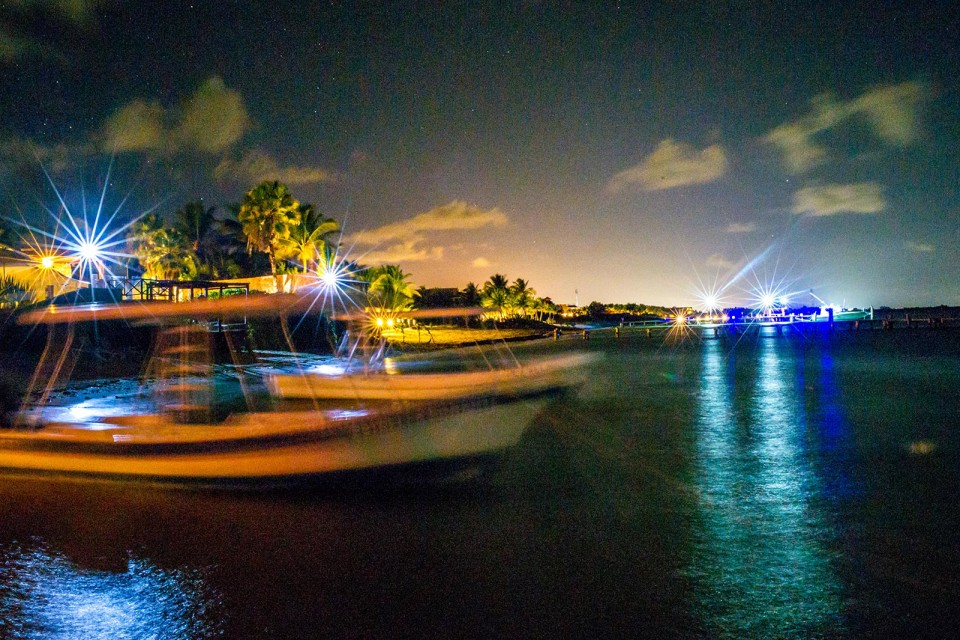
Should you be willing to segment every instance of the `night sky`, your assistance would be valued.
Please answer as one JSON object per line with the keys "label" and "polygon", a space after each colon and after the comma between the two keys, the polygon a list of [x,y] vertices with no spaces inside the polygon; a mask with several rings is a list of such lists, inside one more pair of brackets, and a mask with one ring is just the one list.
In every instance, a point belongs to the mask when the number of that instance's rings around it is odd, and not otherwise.
{"label": "night sky", "polygon": [[226,206],[265,177],[286,181],[298,199],[345,224],[344,247],[361,263],[399,262],[417,285],[462,287],[497,273],[526,278],[539,294],[560,302],[628,302],[694,306],[698,290],[719,288],[727,305],[749,302],[757,286],[774,286],[804,302],[811,289],[824,300],[849,306],[960,304],[960,10],[955,2],[703,2],[444,2],[344,3],[6,0],[0,10],[0,212],[39,220],[56,199],[43,177],[41,163],[70,203],[94,200],[113,160],[107,203],[128,218],[156,204],[168,215],[190,199]]}

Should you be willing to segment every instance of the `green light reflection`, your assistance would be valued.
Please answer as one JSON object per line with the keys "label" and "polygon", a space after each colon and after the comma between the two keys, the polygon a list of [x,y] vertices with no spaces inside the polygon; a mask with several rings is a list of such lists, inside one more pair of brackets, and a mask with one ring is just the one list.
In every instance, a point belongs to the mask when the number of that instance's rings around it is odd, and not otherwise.
{"label": "green light reflection", "polygon": [[831,566],[831,556],[824,543],[830,536],[827,523],[810,499],[820,493],[819,480],[804,451],[806,420],[803,398],[803,370],[782,340],[759,340],[756,357],[748,356],[753,371],[735,368],[734,355],[726,353],[722,341],[704,342],[695,449],[695,483],[700,493],[693,555],[688,572],[695,586],[699,617],[711,635],[727,637],[823,637],[842,632],[842,586]]}

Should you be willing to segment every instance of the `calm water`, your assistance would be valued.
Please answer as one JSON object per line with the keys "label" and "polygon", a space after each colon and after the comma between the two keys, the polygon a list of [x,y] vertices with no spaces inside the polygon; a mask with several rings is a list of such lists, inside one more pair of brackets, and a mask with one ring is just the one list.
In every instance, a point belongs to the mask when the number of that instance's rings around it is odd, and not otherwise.
{"label": "calm water", "polygon": [[953,637],[960,617],[960,336],[919,331],[835,336],[829,339],[748,338],[737,344],[716,340],[663,344],[641,338],[549,343],[517,350],[521,359],[530,352],[588,348],[606,354],[581,395],[558,404],[542,416],[486,487],[379,495],[327,491],[245,495],[149,490],[106,484],[61,484],[8,478],[0,481],[0,638],[619,637]]}

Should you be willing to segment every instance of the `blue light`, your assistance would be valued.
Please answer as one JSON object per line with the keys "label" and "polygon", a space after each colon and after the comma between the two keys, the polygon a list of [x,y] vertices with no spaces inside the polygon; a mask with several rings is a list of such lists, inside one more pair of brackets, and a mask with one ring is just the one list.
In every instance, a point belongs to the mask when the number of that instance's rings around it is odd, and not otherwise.
{"label": "blue light", "polygon": [[114,572],[81,569],[61,556],[44,548],[17,547],[1,554],[5,592],[0,601],[0,629],[15,631],[13,636],[33,640],[43,638],[78,638],[212,637],[220,635],[222,630],[216,616],[217,595],[207,584],[206,576],[201,571],[161,569],[148,560],[132,557],[127,560],[126,571]]}

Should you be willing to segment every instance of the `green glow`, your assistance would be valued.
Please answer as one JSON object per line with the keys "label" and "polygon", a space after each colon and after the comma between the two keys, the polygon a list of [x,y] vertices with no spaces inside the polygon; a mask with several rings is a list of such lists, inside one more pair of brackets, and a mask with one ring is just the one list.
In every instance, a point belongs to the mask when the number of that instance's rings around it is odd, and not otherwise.
{"label": "green glow", "polygon": [[830,555],[824,543],[829,529],[807,501],[821,492],[818,478],[803,453],[806,419],[801,386],[792,383],[797,377],[796,364],[778,352],[784,345],[770,340],[758,342],[759,355],[751,398],[734,397],[735,377],[746,372],[736,370],[719,340],[704,343],[696,449],[696,485],[700,496],[695,546],[688,573],[696,586],[696,595],[703,619],[715,624],[709,633],[733,637],[813,637],[836,629],[841,621],[842,602],[841,585],[830,564]]}

